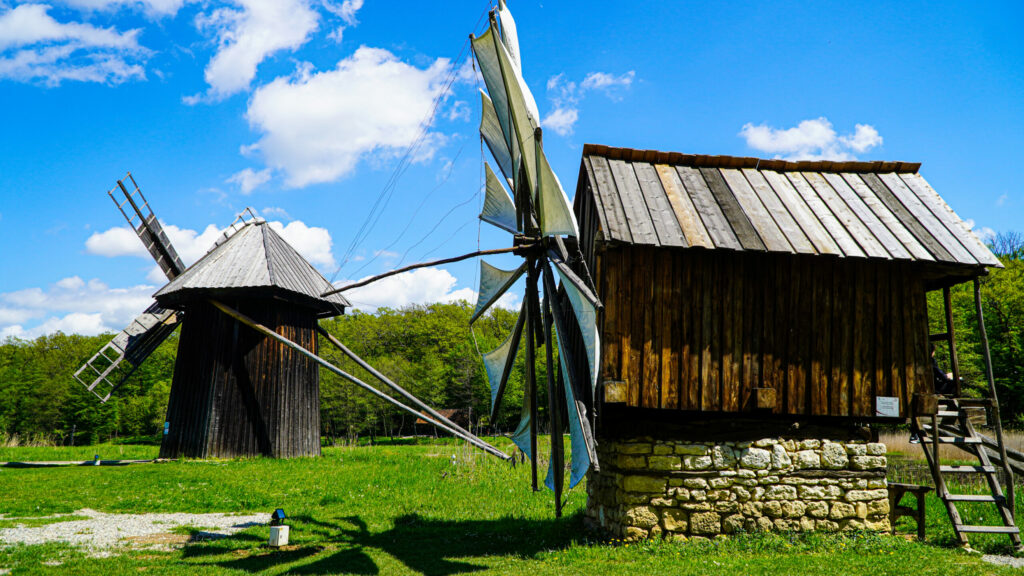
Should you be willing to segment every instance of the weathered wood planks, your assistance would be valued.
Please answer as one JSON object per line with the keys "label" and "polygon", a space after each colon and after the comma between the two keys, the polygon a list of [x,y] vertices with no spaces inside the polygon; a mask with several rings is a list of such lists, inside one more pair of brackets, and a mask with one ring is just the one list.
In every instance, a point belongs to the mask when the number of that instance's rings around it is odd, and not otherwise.
{"label": "weathered wood planks", "polygon": [[787,255],[624,247],[602,253],[599,289],[605,308],[603,329],[603,379],[627,381],[627,405],[645,408],[733,413],[756,410],[752,398],[755,387],[776,390],[776,414],[874,418],[876,396],[898,396],[903,413],[914,391],[926,384],[927,364],[923,282],[906,279],[913,269],[899,263]]}

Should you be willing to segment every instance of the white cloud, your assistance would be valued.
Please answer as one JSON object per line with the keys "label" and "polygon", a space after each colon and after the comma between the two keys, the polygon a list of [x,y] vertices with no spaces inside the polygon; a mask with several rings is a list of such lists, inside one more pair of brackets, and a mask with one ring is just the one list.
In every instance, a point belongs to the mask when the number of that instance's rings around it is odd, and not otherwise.
{"label": "white cloud", "polygon": [[[354,308],[366,311],[372,311],[380,307],[397,308],[414,304],[429,304],[439,302],[451,302],[461,300],[475,302],[476,292],[470,288],[454,289],[458,280],[445,269],[430,267],[415,270],[383,279],[366,286],[342,293],[353,303]],[[351,281],[342,281],[335,285],[340,286],[351,283]]]}
{"label": "white cloud", "polygon": [[238,184],[241,193],[244,195],[250,194],[253,190],[269,181],[271,177],[271,170],[267,169],[255,171],[250,168],[246,168],[241,171],[228,178],[227,182]]}
{"label": "white cloud", "polygon": [[1009,198],[1009,194],[1008,193],[1004,193],[998,197],[996,203],[997,206],[1004,206]]}
{"label": "white cloud", "polygon": [[124,8],[141,9],[146,15],[155,17],[174,16],[184,4],[186,0],[56,0],[60,3],[75,8],[86,10],[103,11],[118,10]]}
{"label": "white cloud", "polygon": [[118,84],[129,80],[146,78],[142,63],[149,52],[138,44],[139,29],[120,32],[112,28],[101,28],[78,22],[60,22],[49,15],[49,6],[42,4],[23,4],[0,13],[0,77],[25,82],[39,82],[51,86],[56,86],[67,80],[74,81]]}
{"label": "white cloud", "polygon": [[317,29],[319,16],[317,12],[311,9],[307,0],[236,0],[232,3],[240,9],[220,8],[196,17],[196,28],[216,35],[219,43],[218,51],[205,68],[205,78],[210,87],[205,96],[198,95],[184,98],[186,103],[194,104],[203,100],[216,101],[247,89],[255,76],[258,65],[271,55],[282,50],[294,50],[305,44],[311,33]]}
{"label": "white cloud", "polygon": [[[303,222],[295,220],[286,224],[274,221],[268,224],[304,257],[314,265],[330,268],[336,264],[332,251],[333,241],[328,230],[324,228],[308,226]],[[162,222],[162,226],[172,245],[186,267],[194,263],[207,253],[221,236],[224,229],[212,224],[207,225],[201,232]],[[150,256],[134,232],[129,227],[115,227],[102,232],[96,232],[86,240],[86,252],[108,257],[131,256],[150,260]],[[147,280],[155,284],[164,284],[167,280],[163,272],[154,264],[147,275]]]}
{"label": "white cloud", "polygon": [[756,150],[790,160],[830,160],[839,161],[856,160],[856,153],[862,153],[882,144],[883,140],[874,127],[869,125],[857,124],[853,134],[839,136],[826,117],[802,121],[795,127],[787,129],[777,129],[763,124],[755,126],[751,123],[744,125],[739,135],[745,139],[748,146]]}
{"label": "white cloud", "polygon": [[[360,160],[374,154],[394,154],[416,143],[433,108],[433,103],[444,91],[444,80],[451,67],[446,59],[439,59],[424,70],[403,62],[386,50],[361,46],[353,55],[340,61],[334,70],[312,74],[307,67],[291,78],[281,77],[255,91],[249,103],[247,118],[252,127],[263,135],[255,145],[244,148],[251,152],[259,150],[270,167],[287,173],[286,184],[291,187],[334,181],[351,173]],[[442,134],[427,132],[413,154],[413,161],[424,161],[432,157],[436,146],[444,140]]]}
{"label": "white cloud", "polygon": [[574,107],[556,108],[543,120],[542,125],[546,128],[550,129],[562,136],[566,136],[572,133],[574,126],[578,119],[578,110]]}
{"label": "white cloud", "polygon": [[448,119],[452,121],[458,120],[469,121],[471,117],[471,109],[467,102],[460,100],[458,100],[453,103],[448,115]]}
{"label": "white cloud", "polygon": [[990,227],[984,226],[977,226],[974,220],[969,218],[964,220],[964,222],[969,229],[983,242],[991,244],[995,241],[997,234],[995,230]]}
{"label": "white cloud", "polygon": [[273,216],[287,220],[292,220],[291,216],[285,209],[278,207],[264,207],[260,212],[261,215],[266,217]]}
{"label": "white cloud", "polygon": [[[0,337],[13,336],[21,338],[32,338],[57,331],[90,335],[121,329],[152,302],[151,294],[156,290],[152,285],[139,285],[126,288],[111,288],[97,279],[85,281],[78,277],[70,277],[59,280],[47,289],[33,288],[0,294]],[[29,319],[42,319],[36,325],[26,328],[25,324]]]}
{"label": "white cloud", "polygon": [[548,97],[554,106],[553,110],[541,121],[542,126],[552,130],[559,135],[566,136],[571,134],[579,117],[579,104],[588,92],[600,91],[613,101],[621,100],[621,92],[631,87],[636,71],[630,71],[618,76],[603,72],[592,72],[586,75],[581,83],[565,80],[564,72],[548,79],[547,86]]}
{"label": "white cloud", "polygon": [[320,227],[311,227],[300,221],[296,220],[284,225],[280,222],[270,222],[271,228],[280,235],[307,260],[314,265],[330,268],[335,266],[336,262],[332,253],[332,239],[328,230]]}
{"label": "white cloud", "polygon": [[344,0],[340,5],[330,0],[321,0],[324,9],[342,20],[344,24],[339,26],[327,36],[338,43],[341,43],[345,28],[357,25],[356,13],[363,7],[364,0]]}

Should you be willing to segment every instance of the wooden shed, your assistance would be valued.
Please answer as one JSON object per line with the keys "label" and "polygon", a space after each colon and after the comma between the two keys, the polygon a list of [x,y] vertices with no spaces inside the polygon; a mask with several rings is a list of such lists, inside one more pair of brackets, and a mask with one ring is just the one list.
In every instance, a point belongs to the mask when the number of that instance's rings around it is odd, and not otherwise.
{"label": "wooden shed", "polygon": [[919,164],[896,162],[796,162],[720,156],[703,156],[585,145],[574,208],[580,227],[580,244],[605,307],[601,321],[602,350],[599,383],[604,402],[633,408],[710,413],[750,413],[866,420],[907,418],[909,401],[916,392],[932,392],[926,291],[973,279],[1000,262],[918,173]]}

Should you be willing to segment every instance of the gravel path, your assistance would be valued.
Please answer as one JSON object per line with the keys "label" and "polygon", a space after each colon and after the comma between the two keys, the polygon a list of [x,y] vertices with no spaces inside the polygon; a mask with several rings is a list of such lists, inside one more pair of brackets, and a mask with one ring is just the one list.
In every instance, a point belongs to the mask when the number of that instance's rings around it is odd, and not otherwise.
{"label": "gravel path", "polygon": [[1024,567],[1024,558],[1002,555],[983,555],[982,560],[993,564],[1012,567],[1015,568],[1020,568]]}
{"label": "gravel path", "polygon": [[[267,525],[271,516],[266,513],[247,515],[231,515],[220,513],[196,514],[181,513],[119,514],[107,514],[88,509],[82,509],[70,515],[58,515],[47,517],[56,519],[62,516],[84,516],[88,519],[59,521],[36,527],[19,526],[12,528],[0,528],[0,546],[19,544],[33,545],[59,541],[95,550],[115,547],[128,543],[168,546],[188,542],[189,536],[168,534],[175,528],[181,526],[191,526],[201,529],[200,538],[213,539],[226,536],[255,525]],[[2,518],[9,521],[17,521],[19,518]]]}

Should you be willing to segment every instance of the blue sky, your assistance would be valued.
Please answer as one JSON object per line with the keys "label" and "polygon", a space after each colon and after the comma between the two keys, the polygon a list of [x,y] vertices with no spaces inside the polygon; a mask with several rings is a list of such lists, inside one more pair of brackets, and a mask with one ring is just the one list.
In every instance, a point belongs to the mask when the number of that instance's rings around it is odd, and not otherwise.
{"label": "blue sky", "polygon": [[[343,283],[412,262],[509,245],[509,236],[477,222],[482,174],[477,81],[468,62],[467,35],[483,30],[487,1],[389,2],[346,0],[50,0],[46,3],[0,1],[0,336],[31,337],[56,330],[87,333],[118,329],[148,304],[160,278],[105,193],[130,169],[189,264],[246,205],[267,218],[330,279]],[[712,154],[800,158],[922,161],[922,173],[959,214],[982,231],[1024,230],[1024,164],[1017,159],[1024,140],[1024,37],[1019,30],[1024,10],[1019,2],[993,3],[705,3],[545,2],[510,0],[518,25],[524,72],[544,118],[546,154],[572,197],[583,143]],[[429,269],[351,295],[362,308],[475,297],[477,263]],[[389,191],[388,208],[371,230],[354,241],[376,198]],[[412,161],[388,185],[406,154]]]}

